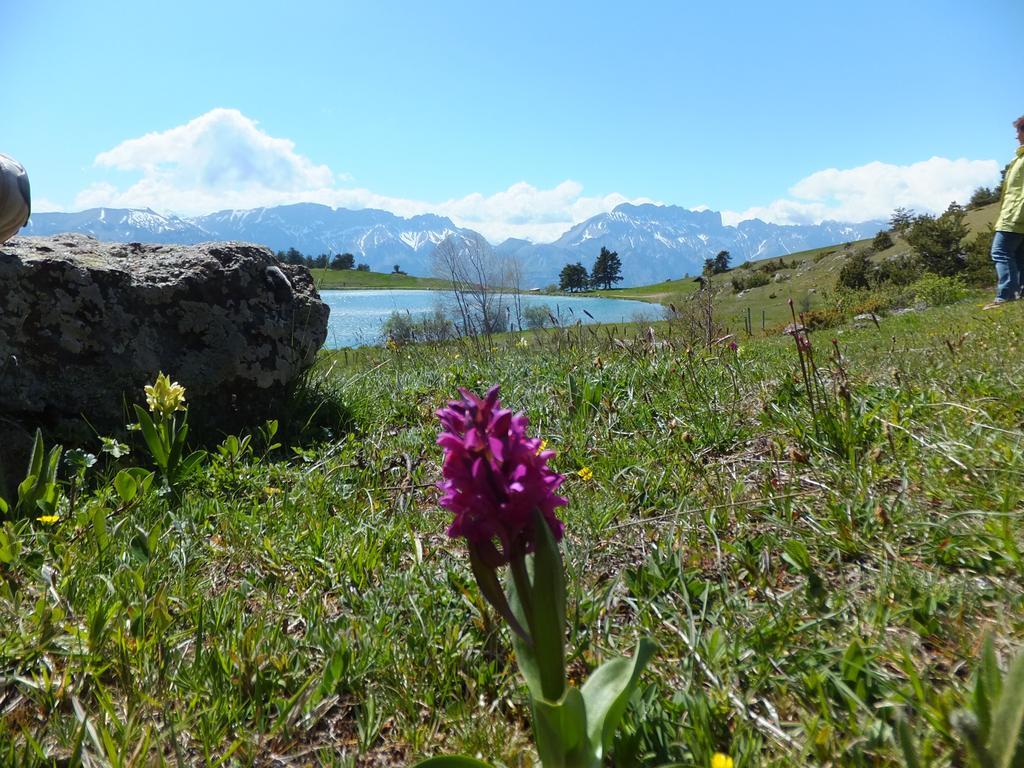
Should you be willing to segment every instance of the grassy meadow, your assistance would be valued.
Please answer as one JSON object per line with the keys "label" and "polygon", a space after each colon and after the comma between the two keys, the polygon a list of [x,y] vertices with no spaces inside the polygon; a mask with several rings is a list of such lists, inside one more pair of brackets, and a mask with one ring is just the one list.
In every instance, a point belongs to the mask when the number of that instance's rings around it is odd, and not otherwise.
{"label": "grassy meadow", "polygon": [[0,764],[25,766],[260,765],[405,765],[430,755],[457,751],[513,767],[533,762],[527,700],[506,630],[478,593],[462,544],[445,536],[449,516],[437,506],[440,453],[435,412],[463,386],[481,392],[497,382],[505,405],[529,415],[531,433],[545,438],[565,481],[569,669],[580,679],[610,655],[628,654],[642,635],[659,645],[615,741],[614,765],[708,766],[716,751],[745,766],[904,765],[900,733],[924,765],[967,765],[951,720],[956,709],[976,707],[978,657],[988,636],[1003,667],[1024,642],[1023,560],[1024,306],[981,313],[976,299],[811,335],[817,374],[806,375],[792,337],[737,337],[739,349],[688,343],[681,330],[658,326],[656,339],[582,327],[474,342],[326,354],[280,415],[280,432],[213,438],[208,461],[171,493],[131,486],[122,470],[153,465],[140,440],[106,453],[76,473],[61,465],[56,523],[23,516],[0,525]]}
{"label": "grassy meadow", "polygon": [[310,270],[317,287],[322,290],[335,289],[388,289],[445,290],[450,288],[450,282],[438,278],[414,276],[403,274],[354,270],[338,270],[326,268],[314,268]]}

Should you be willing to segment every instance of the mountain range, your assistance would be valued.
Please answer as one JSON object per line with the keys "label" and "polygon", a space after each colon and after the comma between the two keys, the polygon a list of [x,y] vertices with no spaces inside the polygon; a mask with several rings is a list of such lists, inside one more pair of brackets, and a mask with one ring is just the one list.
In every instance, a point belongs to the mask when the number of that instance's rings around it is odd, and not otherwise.
{"label": "mountain range", "polygon": [[[308,255],[349,252],[376,271],[390,272],[395,264],[411,275],[429,276],[434,248],[450,235],[479,237],[475,232],[457,226],[447,217],[425,214],[406,218],[378,209],[351,210],[307,203],[244,210],[229,210],[196,217],[167,216],[148,209],[97,208],[74,213],[35,213],[21,233],[26,236],[78,232],[106,241],[192,244],[212,240],[235,240],[259,243],[279,252],[293,247]],[[777,225],[755,219],[724,226],[720,213],[709,210],[694,211],[675,206],[621,204],[610,212],[599,214],[574,226],[554,242],[539,244],[511,238],[493,247],[498,254],[518,257],[525,281],[535,287],[558,282],[558,274],[567,263],[579,262],[589,269],[602,246],[619,253],[624,286],[646,284],[700,273],[705,259],[727,249],[734,264],[870,237],[888,225],[883,221],[852,223],[827,221],[814,225]]]}

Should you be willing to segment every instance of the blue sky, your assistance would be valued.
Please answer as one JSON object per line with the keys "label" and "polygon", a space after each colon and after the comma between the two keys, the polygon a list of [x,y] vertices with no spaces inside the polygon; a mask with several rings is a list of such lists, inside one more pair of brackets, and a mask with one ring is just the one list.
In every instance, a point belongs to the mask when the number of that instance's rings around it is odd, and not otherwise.
{"label": "blue sky", "polygon": [[496,240],[512,235],[549,241],[576,222],[626,200],[720,209],[728,222],[755,216],[782,223],[886,217],[895,206],[938,211],[982,184],[992,185],[1017,146],[1010,122],[1024,112],[1021,64],[1024,4],[1018,0],[835,3],[827,2],[516,2],[251,2],[179,0],[173,3],[60,0],[0,1],[0,29],[5,30],[0,75],[4,102],[0,151],[18,158],[30,172],[36,210],[73,210],[98,206],[142,207],[187,214],[309,200],[337,206],[386,208],[404,216],[433,210]]}

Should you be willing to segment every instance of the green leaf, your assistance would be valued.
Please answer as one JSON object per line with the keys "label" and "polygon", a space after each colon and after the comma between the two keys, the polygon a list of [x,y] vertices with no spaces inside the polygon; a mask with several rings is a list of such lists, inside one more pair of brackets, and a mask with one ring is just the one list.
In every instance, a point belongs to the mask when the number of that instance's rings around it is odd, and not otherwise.
{"label": "green leaf", "polygon": [[9,510],[9,506],[7,502],[0,496],[0,515],[6,514]]}
{"label": "green leaf", "polygon": [[544,517],[538,510],[533,510],[536,547],[533,557],[533,577],[531,587],[531,600],[533,612],[533,620],[530,624],[542,687],[543,698],[549,701],[558,700],[562,696],[565,686],[564,659],[565,611],[565,590],[563,566],[558,546]]}
{"label": "green leaf", "polygon": [[42,474],[44,455],[44,448],[41,430],[37,428],[34,438],[30,460],[26,475],[29,476],[38,476]]}
{"label": "green leaf", "polygon": [[451,755],[447,756],[438,756],[426,759],[415,764],[414,768],[492,768],[491,764],[485,762],[471,757],[460,755]]}
{"label": "green leaf", "polygon": [[997,768],[1024,768],[1024,652],[1022,652],[1012,664],[1002,684],[1002,692],[993,712],[989,748]]}
{"label": "green leaf", "polygon": [[120,470],[114,478],[114,484],[115,490],[123,502],[127,503],[133,500],[137,495],[139,488],[138,483],[132,474],[127,470]]}
{"label": "green leaf", "polygon": [[556,702],[534,698],[532,702],[534,715],[534,736],[539,757],[544,768],[557,768],[564,765],[579,768],[585,766],[599,767],[602,763],[594,758],[594,745],[589,743],[588,736],[587,707],[580,690],[574,687],[567,687],[563,697]]}
{"label": "green leaf", "polygon": [[975,686],[972,695],[972,702],[974,711],[977,716],[983,739],[987,741],[991,732],[992,712],[992,705],[999,697],[1002,685],[1001,673],[999,669],[991,634],[987,634],[983,642],[980,664],[976,674]]}
{"label": "green leaf", "polygon": [[155,477],[155,473],[140,467],[132,467],[125,470],[135,479],[138,485],[138,492],[139,496],[145,495],[151,486]]}
{"label": "green leaf", "polygon": [[30,474],[18,485],[18,494],[19,500],[15,509],[22,510],[26,508],[34,509],[37,496],[37,487],[39,479],[36,474]]}
{"label": "green leaf", "polygon": [[9,564],[13,562],[18,553],[18,543],[13,531],[6,527],[0,530],[0,563]]}
{"label": "green leaf", "polygon": [[920,768],[920,762],[912,733],[906,720],[902,713],[899,713],[896,719],[896,731],[899,743],[907,768]]}
{"label": "green leaf", "polygon": [[62,450],[62,445],[57,445],[51,450],[47,460],[47,465],[45,475],[45,482],[49,485],[55,484],[59,461]]}
{"label": "green leaf", "polygon": [[184,479],[188,477],[199,468],[199,467],[207,457],[207,453],[201,450],[197,450],[190,454],[181,461],[175,473],[177,479]]}
{"label": "green leaf", "polygon": [[798,570],[805,573],[812,570],[811,558],[805,545],[800,540],[789,540],[783,546],[783,552],[782,559]]}
{"label": "green leaf", "polygon": [[[511,636],[512,643],[518,667],[525,680],[532,695],[540,696],[542,691],[541,675],[534,649],[531,642],[514,631]],[[509,591],[508,598],[510,605],[518,620],[522,624],[528,624],[514,584],[510,582],[508,586]]]}
{"label": "green leaf", "polygon": [[149,414],[141,406],[135,405],[134,409],[146,444],[155,463],[162,469],[167,469],[168,452],[158,432],[155,424]]}
{"label": "green leaf", "polygon": [[640,675],[656,649],[656,645],[647,638],[642,638],[632,659],[620,658],[610,660],[593,672],[582,688],[582,695],[585,702],[588,734],[598,765],[603,761],[612,743],[615,732],[625,712],[629,700],[638,682]]}
{"label": "green leaf", "polygon": [[470,547],[470,561],[472,570],[477,583],[484,597],[506,621],[515,634],[528,643],[532,642],[527,632],[520,623],[512,611],[497,576],[495,569],[488,567],[482,562],[474,549]]}

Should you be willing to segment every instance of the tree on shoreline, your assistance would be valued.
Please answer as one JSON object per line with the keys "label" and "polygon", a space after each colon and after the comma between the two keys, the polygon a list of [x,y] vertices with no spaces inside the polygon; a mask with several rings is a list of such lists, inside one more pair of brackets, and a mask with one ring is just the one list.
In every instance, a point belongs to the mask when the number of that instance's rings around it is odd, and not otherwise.
{"label": "tree on shoreline", "polygon": [[561,271],[559,275],[559,290],[568,292],[572,292],[584,290],[588,284],[588,276],[586,268],[579,262],[572,264],[566,264]]}
{"label": "tree on shoreline", "polygon": [[616,251],[610,251],[602,245],[600,253],[596,259],[590,275],[590,283],[596,287],[602,286],[606,289],[610,289],[613,283],[619,282],[623,279],[621,275],[621,261]]}

